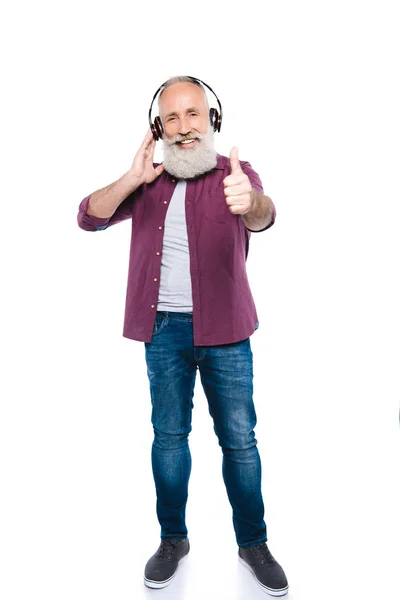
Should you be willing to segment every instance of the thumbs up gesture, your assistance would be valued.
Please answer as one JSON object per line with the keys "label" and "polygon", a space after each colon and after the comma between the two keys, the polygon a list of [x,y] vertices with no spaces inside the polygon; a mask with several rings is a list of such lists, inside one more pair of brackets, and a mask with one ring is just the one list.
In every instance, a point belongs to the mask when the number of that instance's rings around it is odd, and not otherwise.
{"label": "thumbs up gesture", "polygon": [[233,147],[230,153],[230,158],[231,174],[223,180],[224,192],[227,204],[232,214],[245,214],[251,210],[253,202],[253,196],[252,187],[248,176],[242,171],[238,157],[238,147]]}

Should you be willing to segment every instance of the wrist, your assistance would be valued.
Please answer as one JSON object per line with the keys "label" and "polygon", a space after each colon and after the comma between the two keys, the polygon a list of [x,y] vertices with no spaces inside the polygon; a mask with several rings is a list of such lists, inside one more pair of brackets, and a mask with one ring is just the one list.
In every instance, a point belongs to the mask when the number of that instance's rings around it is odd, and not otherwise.
{"label": "wrist", "polygon": [[133,191],[139,187],[144,183],[143,179],[139,177],[130,170],[122,176],[125,178],[127,185],[132,188],[131,191]]}

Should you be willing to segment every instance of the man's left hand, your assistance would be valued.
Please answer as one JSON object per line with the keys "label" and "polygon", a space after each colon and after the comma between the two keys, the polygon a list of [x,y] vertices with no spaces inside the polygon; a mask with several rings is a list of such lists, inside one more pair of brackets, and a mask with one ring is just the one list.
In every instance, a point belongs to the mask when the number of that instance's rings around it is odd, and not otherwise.
{"label": "man's left hand", "polygon": [[242,171],[238,157],[238,147],[233,147],[230,153],[231,174],[223,180],[224,188],[224,192],[227,204],[231,213],[243,215],[251,210],[253,203],[253,193],[251,184],[248,176]]}

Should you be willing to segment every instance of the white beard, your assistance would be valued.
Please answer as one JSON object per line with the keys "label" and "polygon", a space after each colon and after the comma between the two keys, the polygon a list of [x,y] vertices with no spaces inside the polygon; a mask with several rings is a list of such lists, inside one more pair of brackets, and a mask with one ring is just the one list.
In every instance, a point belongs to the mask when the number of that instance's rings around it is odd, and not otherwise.
{"label": "white beard", "polygon": [[[163,145],[164,157],[163,164],[166,171],[175,177],[181,179],[190,179],[209,171],[215,167],[217,163],[217,153],[214,147],[214,133],[210,124],[207,134],[201,134],[197,132],[190,132],[185,136],[177,135],[170,139],[163,137]],[[176,142],[194,138],[198,139],[193,148],[182,149]]]}

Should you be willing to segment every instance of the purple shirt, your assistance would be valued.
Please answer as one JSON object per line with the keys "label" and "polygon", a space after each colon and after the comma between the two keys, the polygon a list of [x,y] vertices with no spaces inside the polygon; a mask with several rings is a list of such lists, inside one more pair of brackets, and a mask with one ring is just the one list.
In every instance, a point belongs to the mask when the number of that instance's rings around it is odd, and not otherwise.
{"label": "purple shirt", "polygon": [[[207,173],[187,182],[185,202],[193,302],[193,329],[195,346],[201,346],[227,344],[246,339],[259,327],[258,319],[246,272],[246,263],[251,233],[245,226],[240,215],[232,215],[225,200],[223,181],[231,172],[229,157],[218,155],[217,166]],[[85,197],[79,205],[78,224],[83,230],[94,231],[106,228],[128,218],[132,218],[132,230],[123,337],[138,341],[151,342],[158,301],[165,217],[177,180],[165,171],[154,182],[140,186],[121,203],[110,218],[101,218],[86,214],[90,196]],[[239,161],[243,172],[247,174],[254,189],[264,194],[260,178],[247,161]],[[274,206],[272,221],[262,231],[268,229],[275,221],[276,211]]]}

